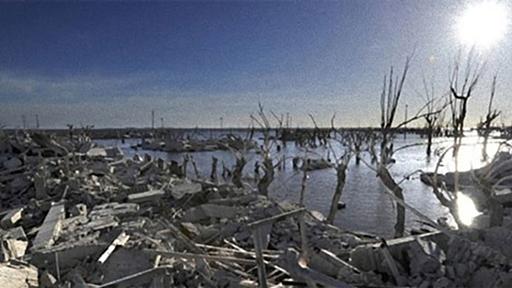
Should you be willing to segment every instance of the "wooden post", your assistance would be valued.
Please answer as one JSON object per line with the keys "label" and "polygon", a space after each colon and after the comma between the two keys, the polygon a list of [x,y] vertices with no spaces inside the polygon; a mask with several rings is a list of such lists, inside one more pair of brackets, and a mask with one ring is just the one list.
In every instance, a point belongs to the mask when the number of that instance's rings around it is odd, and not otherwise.
{"label": "wooden post", "polygon": [[267,280],[265,265],[262,253],[263,245],[261,237],[261,228],[258,228],[253,231],[253,237],[255,248],[256,255],[256,259],[258,270],[258,277],[259,287],[266,288],[268,288],[266,278]]}
{"label": "wooden post", "polygon": [[302,213],[298,216],[299,218],[299,226],[300,230],[302,254],[301,257],[303,259],[308,263],[309,259],[309,255],[307,239],[306,231],[306,227],[303,213]]}

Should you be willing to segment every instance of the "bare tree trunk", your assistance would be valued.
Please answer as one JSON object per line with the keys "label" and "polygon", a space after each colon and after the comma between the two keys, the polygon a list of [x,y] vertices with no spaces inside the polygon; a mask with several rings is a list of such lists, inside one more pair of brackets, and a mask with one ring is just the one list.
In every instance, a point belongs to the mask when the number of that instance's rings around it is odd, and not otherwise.
{"label": "bare tree trunk", "polygon": [[237,187],[241,188],[242,186],[242,181],[241,181],[243,169],[246,164],[246,161],[244,157],[242,155],[241,157],[236,159],[236,162],[235,167],[233,171],[233,176],[232,180],[234,185]]}
{"label": "bare tree trunk", "polygon": [[218,159],[216,157],[212,156],[212,164],[210,178],[213,181],[217,181],[217,165]]}
{"label": "bare tree trunk", "polygon": [[[395,196],[404,201],[404,198],[402,189],[394,180],[390,174],[388,170],[384,165],[380,165],[378,173],[378,176],[384,185],[393,192]],[[395,229],[395,237],[404,237],[405,225],[405,207],[397,203],[397,211]]]}
{"label": "bare tree trunk", "polygon": [[484,139],[482,149],[482,159],[483,161],[487,161],[488,159],[487,147],[489,135],[489,130],[488,126],[487,128],[484,132]]}
{"label": "bare tree trunk", "polygon": [[186,155],[183,160],[182,169],[183,177],[186,178],[187,176],[187,170],[189,158],[188,155]]}
{"label": "bare tree trunk", "polygon": [[263,166],[264,174],[257,184],[259,192],[261,195],[268,196],[268,188],[272,182],[274,177],[274,169],[273,165],[272,160],[269,156],[265,156],[264,160],[263,161]]}
{"label": "bare tree trunk", "polygon": [[194,171],[195,175],[197,179],[201,178],[200,174],[197,167],[195,160],[192,158],[191,157],[191,161]]}
{"label": "bare tree trunk", "polygon": [[347,165],[343,164],[340,164],[336,166],[337,178],[337,183],[334,195],[333,196],[331,204],[329,213],[327,219],[327,223],[332,224],[333,224],[337,210],[338,210],[338,204],[341,198],[345,183],[346,179],[346,173]]}
{"label": "bare tree trunk", "polygon": [[301,183],[301,187],[299,203],[301,207],[302,206],[304,205],[304,198],[306,189],[307,175],[308,167],[308,163],[305,157],[303,164],[303,175]]}
{"label": "bare tree trunk", "polygon": [[427,146],[426,151],[427,157],[431,158],[432,146],[432,141],[434,129],[433,130],[432,124],[428,123],[427,132]]}

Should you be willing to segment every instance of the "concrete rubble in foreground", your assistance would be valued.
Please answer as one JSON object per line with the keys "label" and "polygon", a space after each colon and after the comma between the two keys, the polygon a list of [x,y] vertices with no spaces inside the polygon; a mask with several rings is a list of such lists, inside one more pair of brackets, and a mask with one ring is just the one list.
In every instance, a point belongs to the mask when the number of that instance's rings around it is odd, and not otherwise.
{"label": "concrete rubble in foreground", "polygon": [[104,149],[86,141],[53,138],[48,135],[20,133],[12,136],[0,135],[0,287],[337,287],[512,287],[512,232],[511,227],[497,227],[467,231],[433,232],[386,241],[370,235],[342,230],[324,223],[319,214],[288,203],[278,203],[255,192],[209,182],[182,179],[172,174],[168,163],[148,157],[124,158],[119,149]]}

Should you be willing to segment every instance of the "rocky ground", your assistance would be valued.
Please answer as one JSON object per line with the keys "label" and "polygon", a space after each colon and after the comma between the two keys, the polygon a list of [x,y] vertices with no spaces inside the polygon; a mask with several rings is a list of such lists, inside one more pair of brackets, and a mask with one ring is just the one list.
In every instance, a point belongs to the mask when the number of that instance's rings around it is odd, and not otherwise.
{"label": "rocky ground", "polygon": [[506,226],[481,229],[437,231],[396,239],[385,240],[367,234],[345,231],[325,223],[322,214],[288,203],[279,203],[248,189],[239,189],[230,185],[183,178],[179,166],[145,156],[126,159],[118,148],[98,148],[85,137],[55,138],[48,134],[19,132],[13,135],[0,135],[0,287],[338,287],[512,287],[512,248],[508,245],[512,240],[512,230]]}

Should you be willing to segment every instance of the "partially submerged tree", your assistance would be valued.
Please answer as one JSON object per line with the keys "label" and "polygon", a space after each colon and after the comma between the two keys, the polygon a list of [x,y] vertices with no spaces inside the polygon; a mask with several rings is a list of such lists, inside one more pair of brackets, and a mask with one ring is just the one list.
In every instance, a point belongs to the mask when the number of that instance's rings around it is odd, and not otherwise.
{"label": "partially submerged tree", "polygon": [[[425,118],[429,115],[440,113],[440,110],[430,111],[424,111],[425,107],[421,108],[413,117],[409,118],[398,124],[394,124],[394,121],[406,78],[409,69],[410,57],[407,57],[402,74],[393,79],[393,69],[391,66],[389,78],[385,75],[380,104],[381,112],[381,119],[379,135],[377,142],[380,142],[380,148],[379,155],[373,155],[377,163],[374,169],[385,188],[390,191],[394,199],[397,203],[397,211],[395,227],[395,237],[400,237],[404,235],[405,227],[405,210],[406,204],[404,200],[403,191],[398,182],[395,181],[388,168],[389,165],[395,161],[392,158],[393,154],[398,151],[413,146],[417,146],[418,144],[407,145],[394,149],[393,144],[394,132],[408,124],[419,119]],[[376,153],[375,149],[370,149],[371,152]],[[412,210],[417,213],[414,209]]]}
{"label": "partially submerged tree", "polygon": [[263,107],[261,103],[259,103],[259,108],[257,116],[251,115],[251,118],[260,126],[263,137],[263,145],[260,146],[260,151],[262,159],[262,163],[263,175],[259,180],[257,184],[258,191],[262,195],[268,196],[268,188],[274,179],[274,166],[271,151],[274,143],[271,138],[271,124],[264,111]]}
{"label": "partially submerged tree", "polygon": [[[328,216],[327,217],[326,222],[333,225],[336,215],[336,214],[339,209],[339,205],[344,187],[346,183],[346,172],[348,168],[349,163],[353,154],[353,150],[349,147],[353,144],[350,142],[354,139],[340,134],[340,138],[336,138],[337,130],[332,127],[333,132],[335,133],[333,139],[335,140],[339,140],[339,143],[346,147],[349,146],[339,157],[336,155],[335,150],[330,146],[331,153],[332,153],[335,159],[336,183],[336,187],[332,198]],[[331,125],[333,122],[331,120]]]}
{"label": "partially submerged tree", "polygon": [[427,113],[423,117],[425,121],[426,125],[425,129],[426,129],[427,138],[426,155],[430,159],[432,152],[432,142],[435,132],[438,130],[440,121],[441,115],[440,113],[434,113],[435,111],[442,110],[449,104],[441,104],[439,100],[443,100],[435,97],[434,81],[432,79],[429,86],[425,78],[423,78],[424,97],[426,109]]}
{"label": "partially submerged tree", "polygon": [[[393,123],[407,74],[409,68],[410,58],[407,57],[402,74],[400,78],[393,79],[393,67],[391,67],[389,77],[385,76],[380,102],[381,113],[380,134],[380,156],[377,165],[377,175],[386,188],[392,192],[396,198],[404,202],[404,198],[402,189],[393,178],[390,173],[387,166],[391,161],[393,150],[393,143],[392,139],[394,130]],[[395,227],[395,237],[403,237],[405,228],[405,208],[401,205],[397,205],[397,211]]]}
{"label": "partially submerged tree", "polygon": [[[430,181],[433,187],[433,193],[443,206],[447,207],[459,227],[466,226],[459,216],[457,201],[459,190],[459,173],[458,158],[459,150],[462,144],[462,138],[464,134],[464,126],[467,113],[467,107],[468,101],[472,95],[481,75],[481,65],[473,63],[472,55],[470,52],[463,72],[460,68],[460,59],[456,60],[450,79],[450,101],[449,103],[451,115],[451,127],[453,130],[453,145],[447,149],[439,158],[436,168]],[[441,163],[450,149],[453,149],[453,155],[455,170],[453,176],[453,187],[451,192],[446,186],[439,187],[441,183],[437,178],[437,173]]]}
{"label": "partially submerged tree", "polygon": [[493,78],[487,113],[484,120],[479,123],[477,128],[480,133],[483,137],[482,158],[483,161],[487,161],[488,159],[487,147],[488,141],[492,128],[492,124],[502,112],[492,108],[493,102],[495,94],[496,88],[496,80],[497,76],[495,75]]}

